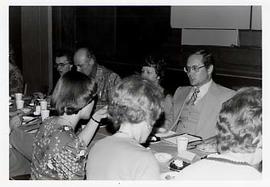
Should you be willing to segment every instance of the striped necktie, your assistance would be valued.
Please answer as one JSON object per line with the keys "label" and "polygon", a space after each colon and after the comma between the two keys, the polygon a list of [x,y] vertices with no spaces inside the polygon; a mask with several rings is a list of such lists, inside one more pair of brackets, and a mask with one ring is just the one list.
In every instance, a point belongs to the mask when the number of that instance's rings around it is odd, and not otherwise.
{"label": "striped necktie", "polygon": [[198,97],[198,93],[200,92],[199,88],[195,87],[194,87],[192,96],[191,97],[187,103],[187,105],[194,105],[197,98]]}

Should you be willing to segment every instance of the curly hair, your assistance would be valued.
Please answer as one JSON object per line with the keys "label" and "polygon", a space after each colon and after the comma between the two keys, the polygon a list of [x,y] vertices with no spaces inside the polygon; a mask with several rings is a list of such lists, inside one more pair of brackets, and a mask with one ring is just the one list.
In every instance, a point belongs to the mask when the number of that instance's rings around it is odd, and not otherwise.
{"label": "curly hair", "polygon": [[110,102],[108,109],[109,114],[114,124],[114,125],[118,126],[125,122],[133,124],[143,122],[141,121],[146,121],[153,125],[155,121],[159,118],[160,115],[163,110],[161,102],[162,102],[163,96],[161,90],[158,86],[153,84],[152,82],[137,75],[133,75],[123,79],[114,89],[111,95]]}
{"label": "curly hair", "polygon": [[59,115],[63,115],[65,113],[69,115],[76,113],[82,108],[87,105],[89,101],[95,97],[97,88],[95,81],[82,73],[75,71],[70,71],[66,73],[58,80],[58,81],[52,95],[52,99],[51,103],[56,109]]}
{"label": "curly hair", "polygon": [[72,53],[69,49],[64,49],[66,48],[62,49],[57,49],[55,53],[55,57],[60,57],[65,56],[67,59],[69,63],[69,64],[73,64]]}
{"label": "curly hair", "polygon": [[239,90],[237,92],[232,98],[227,101],[223,103],[219,116],[217,123],[217,128],[218,132],[217,139],[217,148],[219,152],[223,152],[230,151],[238,153],[249,153],[254,152],[257,146],[258,142],[258,137],[262,132],[262,89],[255,87],[247,87]]}
{"label": "curly hair", "polygon": [[157,55],[151,55],[147,56],[144,60],[144,62],[142,66],[146,66],[154,68],[156,73],[160,78],[160,80],[163,80],[165,73],[164,66],[165,68],[166,63],[164,58]]}

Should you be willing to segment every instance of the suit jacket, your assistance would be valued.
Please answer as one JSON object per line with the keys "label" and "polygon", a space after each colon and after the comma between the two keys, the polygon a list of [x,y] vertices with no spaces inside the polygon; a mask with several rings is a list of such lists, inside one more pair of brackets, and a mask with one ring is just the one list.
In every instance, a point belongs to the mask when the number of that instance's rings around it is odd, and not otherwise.
{"label": "suit jacket", "polygon": [[[212,82],[211,86],[209,88],[207,93],[203,97],[204,103],[201,112],[200,110],[200,115],[196,130],[197,131],[194,135],[200,136],[204,139],[211,137],[216,135],[216,124],[219,113],[222,106],[222,103],[232,97],[235,91]],[[173,105],[170,111],[170,115],[168,115],[166,120],[170,130],[174,129],[178,125],[179,119],[185,103],[188,98],[190,92],[192,87],[188,86],[186,87],[178,87],[174,95],[173,100]]]}

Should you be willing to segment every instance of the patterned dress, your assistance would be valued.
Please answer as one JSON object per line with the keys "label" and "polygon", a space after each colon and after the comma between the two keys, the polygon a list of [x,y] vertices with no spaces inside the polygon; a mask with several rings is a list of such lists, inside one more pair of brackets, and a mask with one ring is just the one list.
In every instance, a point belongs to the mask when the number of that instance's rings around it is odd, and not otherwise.
{"label": "patterned dress", "polygon": [[35,180],[41,179],[62,180],[81,179],[81,180],[85,178],[85,169],[86,157],[88,153],[86,145],[76,136],[73,130],[69,125],[65,124],[60,124],[59,117],[51,117],[44,121],[36,135],[33,145],[32,161],[31,170],[31,178]]}

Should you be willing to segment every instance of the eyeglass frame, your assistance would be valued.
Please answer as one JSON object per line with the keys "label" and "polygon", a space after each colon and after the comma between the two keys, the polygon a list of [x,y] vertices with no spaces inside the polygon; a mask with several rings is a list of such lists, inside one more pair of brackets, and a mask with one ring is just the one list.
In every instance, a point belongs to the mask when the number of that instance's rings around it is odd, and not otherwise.
{"label": "eyeglass frame", "polygon": [[196,65],[189,67],[184,66],[186,67],[184,67],[184,72],[187,73],[191,72],[191,70],[192,70],[197,73],[197,71],[198,73],[200,69],[204,67],[206,67],[206,65],[198,66],[194,66]]}
{"label": "eyeglass frame", "polygon": [[55,63],[54,66],[54,68],[58,68],[58,67],[62,68],[66,66],[66,65],[70,65],[70,63],[57,63],[59,64]]}

